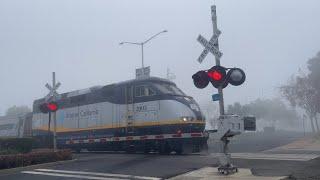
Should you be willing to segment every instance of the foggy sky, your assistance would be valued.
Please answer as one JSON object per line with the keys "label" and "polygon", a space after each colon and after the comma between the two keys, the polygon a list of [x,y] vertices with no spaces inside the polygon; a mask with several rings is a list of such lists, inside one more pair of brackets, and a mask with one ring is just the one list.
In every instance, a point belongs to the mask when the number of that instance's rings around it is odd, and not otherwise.
{"label": "foggy sky", "polygon": [[[135,68],[141,67],[141,52],[138,46],[119,46],[120,41],[141,41],[158,32],[167,29],[168,33],[162,34],[145,46],[145,64],[151,66],[151,72],[152,76],[166,77],[167,66],[177,77],[174,81],[185,93],[196,98],[200,103],[210,101],[211,94],[218,92],[210,86],[203,90],[194,87],[191,77],[196,71],[209,68],[214,65],[214,59],[212,55],[208,56],[203,64],[199,64],[196,60],[204,48],[196,40],[199,33],[208,39],[212,36],[212,27],[210,15],[210,7],[214,1],[204,0],[74,0],[0,0],[0,114],[4,113],[7,108],[14,105],[32,105],[33,100],[43,97],[48,92],[44,85],[51,80],[51,72],[55,71],[58,79],[62,84],[59,93],[127,80],[135,78]],[[237,101],[245,103],[260,97],[269,98],[279,96],[277,88],[293,74],[298,72],[299,68],[305,69],[305,62],[320,50],[320,0],[307,0],[303,1],[291,0],[216,0],[218,19],[218,27],[222,32],[220,39],[220,49],[224,54],[221,60],[222,65],[229,67],[239,67],[244,69],[247,75],[247,80],[244,85],[237,87],[228,86],[224,92],[226,105]]]}

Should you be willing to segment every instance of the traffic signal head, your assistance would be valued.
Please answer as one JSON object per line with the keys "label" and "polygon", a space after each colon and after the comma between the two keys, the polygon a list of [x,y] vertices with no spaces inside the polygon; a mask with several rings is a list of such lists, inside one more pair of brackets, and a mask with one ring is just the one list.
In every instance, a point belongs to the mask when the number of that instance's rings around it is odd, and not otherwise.
{"label": "traffic signal head", "polygon": [[58,110],[58,106],[56,102],[50,102],[48,103],[44,103],[39,106],[39,108],[42,113],[55,112]]}
{"label": "traffic signal head", "polygon": [[207,74],[208,73],[204,71],[200,71],[198,72],[192,76],[194,84],[197,88],[201,89],[205,88],[208,84],[209,82],[209,78]]}

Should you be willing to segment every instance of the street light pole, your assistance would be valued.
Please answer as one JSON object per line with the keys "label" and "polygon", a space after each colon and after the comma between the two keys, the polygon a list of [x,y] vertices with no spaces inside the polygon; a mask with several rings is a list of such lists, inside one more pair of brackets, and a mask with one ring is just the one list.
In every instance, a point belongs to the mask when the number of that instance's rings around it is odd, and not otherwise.
{"label": "street light pole", "polygon": [[141,56],[142,60],[141,58],[142,62],[142,68],[144,68],[144,45],[146,44],[154,38],[163,33],[169,32],[166,30],[164,30],[152,36],[146,40],[142,42],[120,42],[119,45],[129,44],[133,45],[137,45],[141,46],[141,54],[142,52]]}
{"label": "street light pole", "polygon": [[142,54],[142,68],[144,68],[144,44],[142,42],[141,46]]}

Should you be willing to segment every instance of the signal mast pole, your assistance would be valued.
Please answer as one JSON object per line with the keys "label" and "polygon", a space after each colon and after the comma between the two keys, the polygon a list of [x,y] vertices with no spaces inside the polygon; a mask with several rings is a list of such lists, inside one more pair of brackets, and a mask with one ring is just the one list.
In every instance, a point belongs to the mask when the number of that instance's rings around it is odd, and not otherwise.
{"label": "signal mast pole", "polygon": [[[53,137],[54,135],[53,140],[54,150],[56,153],[57,147],[57,143],[56,138],[57,140],[56,131],[56,112],[53,112],[53,118],[54,126]],[[56,86],[55,72],[52,72],[52,79],[53,77],[52,82],[53,88],[57,87]],[[53,95],[52,97],[53,101],[56,101],[56,95]]]}
{"label": "signal mast pole", "polygon": [[[216,10],[216,6],[214,5],[212,6],[211,7],[212,22],[213,26],[213,34],[218,34],[220,32],[217,27],[217,21]],[[218,93],[220,98],[219,101],[219,105],[220,115],[224,115],[224,105],[223,90],[221,86],[218,89]],[[215,56],[215,61],[217,66],[220,66],[220,58],[219,56]],[[217,50],[219,50],[219,42],[217,37],[216,43],[214,45]]]}
{"label": "signal mast pole", "polygon": [[[205,88],[210,81],[214,87],[218,89],[218,94],[212,94],[212,100],[215,101],[219,100],[220,118],[219,116],[218,121],[219,121],[217,130],[214,135],[217,139],[223,143],[223,154],[220,159],[219,157],[220,165],[218,168],[219,173],[227,174],[232,173],[238,172],[238,168],[234,166],[231,162],[231,156],[228,150],[229,138],[241,133],[245,130],[252,130],[256,128],[246,127],[240,123],[245,124],[245,121],[247,121],[255,127],[255,120],[250,120],[240,119],[239,116],[229,116],[225,115],[224,109],[223,88],[227,86],[230,82],[231,85],[238,86],[242,84],[245,80],[246,76],[243,70],[239,68],[225,68],[220,65],[220,59],[223,54],[219,51],[219,47],[218,38],[221,32],[217,27],[216,5],[212,5],[211,8],[211,14],[213,29],[213,35],[209,41],[201,35],[198,36],[197,41],[205,48],[197,60],[201,64],[209,52],[213,54],[215,58],[216,65],[208,70],[206,71],[199,71],[192,76],[194,83],[197,88],[201,89]],[[238,128],[233,127],[235,123],[240,125]]]}
{"label": "signal mast pole", "polygon": [[[55,72],[52,72],[52,85],[49,85],[48,83],[44,86],[50,91],[49,93],[45,98],[46,102],[51,101],[55,102],[59,97],[59,93],[58,95],[57,90],[59,88],[61,84],[60,82],[56,83]],[[55,152],[57,149],[57,144],[56,125],[57,127],[56,118],[56,112],[52,112],[54,113],[50,113],[49,116],[53,116],[53,148]]]}

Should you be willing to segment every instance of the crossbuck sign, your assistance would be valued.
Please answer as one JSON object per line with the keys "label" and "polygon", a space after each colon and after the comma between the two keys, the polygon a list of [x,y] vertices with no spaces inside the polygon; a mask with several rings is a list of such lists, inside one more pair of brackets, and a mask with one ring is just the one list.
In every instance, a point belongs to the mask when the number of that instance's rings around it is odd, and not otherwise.
{"label": "crossbuck sign", "polygon": [[55,72],[53,72],[53,76],[52,85],[49,85],[48,82],[45,86],[49,91],[49,92],[45,98],[46,101],[53,100],[55,100],[61,96],[57,93],[57,89],[60,87],[61,83],[60,82],[56,83],[55,78]]}
{"label": "crossbuck sign", "polygon": [[[216,31],[215,31],[213,35],[210,40],[211,41],[206,40],[203,36],[199,35],[197,39],[198,42],[206,48],[202,51],[202,52],[198,59],[198,62],[201,63],[202,63],[205,58],[209,52],[213,54],[216,58],[220,59],[223,54],[223,53],[220,52],[217,43],[218,43],[218,39],[221,33],[222,32],[218,30]],[[215,26],[217,22],[216,19],[216,13],[215,9],[212,9],[211,13],[212,17],[212,22],[214,26]]]}

